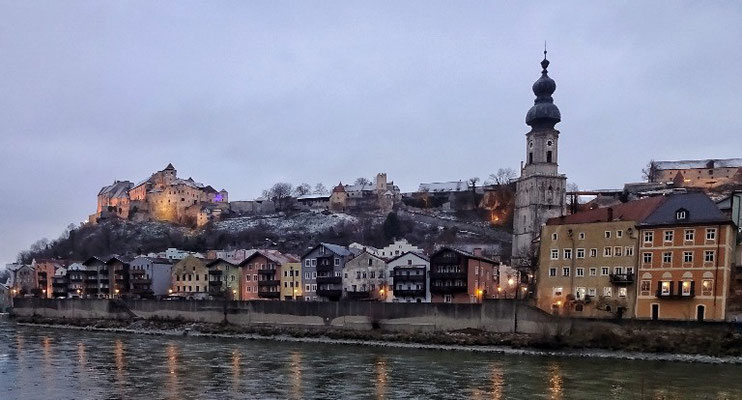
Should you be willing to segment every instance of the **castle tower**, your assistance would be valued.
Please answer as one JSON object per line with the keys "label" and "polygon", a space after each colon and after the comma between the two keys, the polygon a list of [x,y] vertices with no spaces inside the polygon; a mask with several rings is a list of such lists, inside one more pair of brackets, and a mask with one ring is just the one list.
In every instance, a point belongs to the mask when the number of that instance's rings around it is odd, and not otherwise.
{"label": "castle tower", "polygon": [[382,194],[387,191],[387,174],[385,173],[378,173],[376,177],[376,186],[375,190],[380,194]]}
{"label": "castle tower", "polygon": [[550,218],[564,215],[566,200],[566,176],[558,173],[558,145],[559,131],[553,127],[561,120],[560,111],[553,101],[552,95],[557,87],[555,81],[548,76],[547,68],[549,64],[544,50],[544,59],[541,63],[542,69],[541,77],[533,84],[532,89],[536,97],[534,104],[527,113],[525,122],[532,128],[526,135],[526,160],[521,169],[521,175],[516,185],[513,244],[512,242],[512,265],[516,267],[532,267],[531,260],[537,253],[541,226]]}

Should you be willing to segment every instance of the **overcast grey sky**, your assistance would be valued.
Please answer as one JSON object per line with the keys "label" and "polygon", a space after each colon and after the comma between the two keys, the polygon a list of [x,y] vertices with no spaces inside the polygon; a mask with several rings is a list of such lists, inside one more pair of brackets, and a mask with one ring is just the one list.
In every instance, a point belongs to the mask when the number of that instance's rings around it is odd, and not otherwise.
{"label": "overcast grey sky", "polygon": [[560,170],[582,188],[620,187],[625,181],[637,181],[647,160],[742,156],[740,143],[742,78],[742,2],[513,2],[451,1],[447,2],[253,1],[218,2],[0,1],[0,233],[0,261],[9,262],[39,237],[56,238],[68,223],[83,221],[94,209],[97,190],[116,179],[139,181],[172,161],[181,174],[229,191],[232,200],[253,198],[276,181],[335,184],[384,171],[405,191],[415,190],[420,182],[486,177],[500,167],[518,168],[524,153],[525,113],[532,104],[531,84],[539,75],[544,40],[548,41],[551,77],[558,83],[555,100],[561,111]]}

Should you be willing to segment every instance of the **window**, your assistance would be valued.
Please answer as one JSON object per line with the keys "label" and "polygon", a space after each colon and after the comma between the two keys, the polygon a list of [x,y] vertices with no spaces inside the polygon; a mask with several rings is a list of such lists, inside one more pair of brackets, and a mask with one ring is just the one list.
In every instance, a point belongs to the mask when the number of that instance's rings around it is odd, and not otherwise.
{"label": "window", "polygon": [[317,272],[312,272],[311,274],[311,278],[314,279],[316,279],[317,275]]}
{"label": "window", "polygon": [[312,284],[311,287],[311,291],[316,291],[317,289],[317,284]]}
{"label": "window", "polygon": [[576,268],[576,276],[579,277],[583,277],[584,275],[584,268]]}
{"label": "window", "polygon": [[612,295],[612,287],[604,287],[603,295],[606,297],[611,297]]}
{"label": "window", "polygon": [[622,256],[622,247],[618,246],[617,245],[614,249],[614,256],[618,257]]}
{"label": "window", "polygon": [[612,247],[604,247],[604,257],[611,257],[612,255]]}
{"label": "window", "polygon": [[618,238],[622,238],[623,236],[623,232],[622,230],[618,230],[617,232],[616,230],[616,237]]}
{"label": "window", "polygon": [[562,276],[566,277],[570,276],[570,267],[563,267],[562,272],[563,272]]}
{"label": "window", "polygon": [[676,219],[679,220],[685,220],[687,216],[687,212],[684,210],[678,210],[676,213]]}
{"label": "window", "polygon": [[311,266],[314,267],[317,265],[317,261],[316,259],[312,259],[311,262]]}
{"label": "window", "polygon": [[618,288],[618,297],[623,297],[623,298],[627,297],[627,288],[625,287],[622,287]]}
{"label": "window", "polygon": [[633,274],[634,272],[634,267],[626,267],[626,273],[629,274]]}
{"label": "window", "polygon": [[704,261],[707,262],[714,262],[715,258],[715,251],[711,251],[708,250],[704,251]]}
{"label": "window", "polygon": [[597,276],[597,268],[593,267],[592,266],[589,270],[590,277],[591,276]]}
{"label": "window", "polygon": [[713,294],[713,280],[711,279],[703,279],[702,284],[702,295],[705,296],[712,296]]}
{"label": "window", "polygon": [[556,296],[562,296],[563,292],[563,288],[561,287],[557,287],[553,288],[553,295]]}
{"label": "window", "polygon": [[584,259],[585,257],[585,250],[584,248],[580,248],[576,250],[576,255],[578,259]]}
{"label": "window", "polygon": [[559,257],[559,250],[557,249],[551,249],[551,254],[550,258],[553,260],[557,260]]}
{"label": "window", "polygon": [[555,277],[557,274],[557,268],[550,268],[549,271],[549,276],[551,277]]}
{"label": "window", "polygon": [[590,257],[597,257],[597,248],[591,248],[590,251]]}
{"label": "window", "polygon": [[558,234],[556,233],[552,233],[552,240],[558,240]]}
{"label": "window", "polygon": [[641,281],[640,290],[640,295],[643,296],[649,296],[651,291],[651,280],[643,280]]}
{"label": "window", "polygon": [[602,267],[601,270],[601,276],[608,276],[610,271],[609,267]]}
{"label": "window", "polygon": [[446,294],[445,296],[444,294],[444,303],[452,303],[452,296],[450,294]]}
{"label": "window", "polygon": [[311,287],[309,284],[305,284],[305,291],[309,292],[310,291],[310,287]]}
{"label": "window", "polygon": [[664,242],[669,242],[671,243],[673,241],[674,235],[672,230],[666,230],[668,231],[664,231]]}
{"label": "window", "polygon": [[646,264],[651,264],[652,262],[652,253],[650,252],[644,252],[643,255],[643,263]]}
{"label": "window", "polygon": [[578,235],[579,240],[583,240],[587,237],[586,236],[584,232],[580,232]]}
{"label": "window", "polygon": [[633,246],[626,246],[624,250],[625,257],[626,256],[633,256],[634,252],[634,250]]}
{"label": "window", "polygon": [[693,252],[691,251],[684,251],[683,254],[683,262],[686,263],[692,263],[693,261]]}
{"label": "window", "polygon": [[664,296],[670,295],[671,293],[671,282],[669,281],[661,281],[660,284],[660,294]]}
{"label": "window", "polygon": [[619,275],[623,274],[623,267],[614,267],[614,274]]}
{"label": "window", "polygon": [[588,295],[593,297],[596,296],[597,292],[595,288],[589,288],[588,291]]}
{"label": "window", "polygon": [[575,298],[578,300],[584,300],[585,298],[586,292],[586,288],[582,287],[577,287],[575,291]]}
{"label": "window", "polygon": [[664,252],[663,255],[663,263],[666,264],[671,264],[672,262],[672,252]]}
{"label": "window", "polygon": [[692,295],[692,291],[693,283],[692,281],[684,280],[686,281],[682,281],[681,288],[681,292],[682,296],[690,296]]}
{"label": "window", "polygon": [[572,257],[572,249],[564,249],[564,259],[567,260],[571,259]]}
{"label": "window", "polygon": [[694,230],[690,229],[689,230],[685,230],[685,241],[690,241],[690,242],[694,241]]}
{"label": "window", "polygon": [[604,237],[607,239],[610,239],[611,237],[611,231],[605,231],[604,233]]}
{"label": "window", "polygon": [[[335,258],[334,260],[334,264],[335,266],[339,266],[340,264],[340,260],[339,258]],[[368,261],[371,262],[371,260]]]}
{"label": "window", "polygon": [[644,237],[643,235],[644,240],[643,240],[645,244],[647,244],[651,245],[653,241],[653,232],[649,231],[648,232],[644,232]]}
{"label": "window", "polygon": [[716,240],[716,229],[714,228],[710,228],[706,229],[706,240],[707,240],[711,241]]}

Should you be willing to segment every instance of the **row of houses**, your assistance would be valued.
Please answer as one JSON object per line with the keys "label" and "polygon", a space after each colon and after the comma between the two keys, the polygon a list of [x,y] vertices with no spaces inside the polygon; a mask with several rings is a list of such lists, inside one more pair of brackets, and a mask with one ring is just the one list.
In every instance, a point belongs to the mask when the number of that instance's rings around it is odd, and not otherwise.
{"label": "row of houses", "polygon": [[[123,256],[92,257],[82,262],[68,263],[52,260],[35,261],[28,265],[9,265],[11,276],[9,287],[13,296],[32,296],[48,298],[161,298],[255,300],[337,301],[342,300],[401,302],[432,302],[469,303],[514,295],[514,272],[500,263],[485,257],[477,250],[472,253],[459,249],[444,247],[429,256],[421,249],[402,239],[380,249],[355,243],[347,247],[330,243],[319,243],[301,256],[268,249],[209,251],[205,255],[169,250],[161,254],[151,254],[132,258]],[[501,268],[510,284],[500,287]]]}
{"label": "row of houses", "polygon": [[629,318],[663,320],[730,320],[738,310],[742,277],[740,269],[742,254],[738,232],[731,210],[723,210],[704,192],[677,191],[672,193],[635,200],[613,206],[595,209],[550,219],[542,228],[537,277],[537,304],[540,309],[556,314],[597,318]]}

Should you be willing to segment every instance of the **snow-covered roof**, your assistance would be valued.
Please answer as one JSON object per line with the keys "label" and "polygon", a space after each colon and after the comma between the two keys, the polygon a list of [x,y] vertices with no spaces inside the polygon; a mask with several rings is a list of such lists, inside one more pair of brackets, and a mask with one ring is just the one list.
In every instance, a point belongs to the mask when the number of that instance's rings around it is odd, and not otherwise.
{"label": "snow-covered roof", "polygon": [[460,181],[441,182],[421,183],[419,187],[418,192],[454,192],[467,191],[469,188],[466,182],[459,180]]}
{"label": "snow-covered roof", "polygon": [[720,168],[737,168],[742,167],[742,158],[731,158],[729,159],[712,159],[690,160],[666,161],[655,161],[654,164],[657,169],[662,170],[691,169]]}
{"label": "snow-covered roof", "polygon": [[352,185],[344,185],[344,188],[346,192],[351,192],[368,191],[372,191],[376,188],[373,184],[369,183],[368,184],[362,185],[358,185],[354,184]]}
{"label": "snow-covered roof", "polygon": [[319,243],[334,253],[341,256],[346,256],[351,254],[351,253],[346,247],[339,245],[328,243],[323,243]]}
{"label": "snow-covered roof", "polygon": [[298,202],[299,201],[306,200],[328,200],[330,196],[329,194],[308,194],[301,196],[297,197]]}
{"label": "snow-covered roof", "polygon": [[104,187],[99,191],[98,196],[105,195],[110,198],[120,198],[128,196],[128,191],[133,187],[133,183],[129,181],[116,181],[112,184]]}

